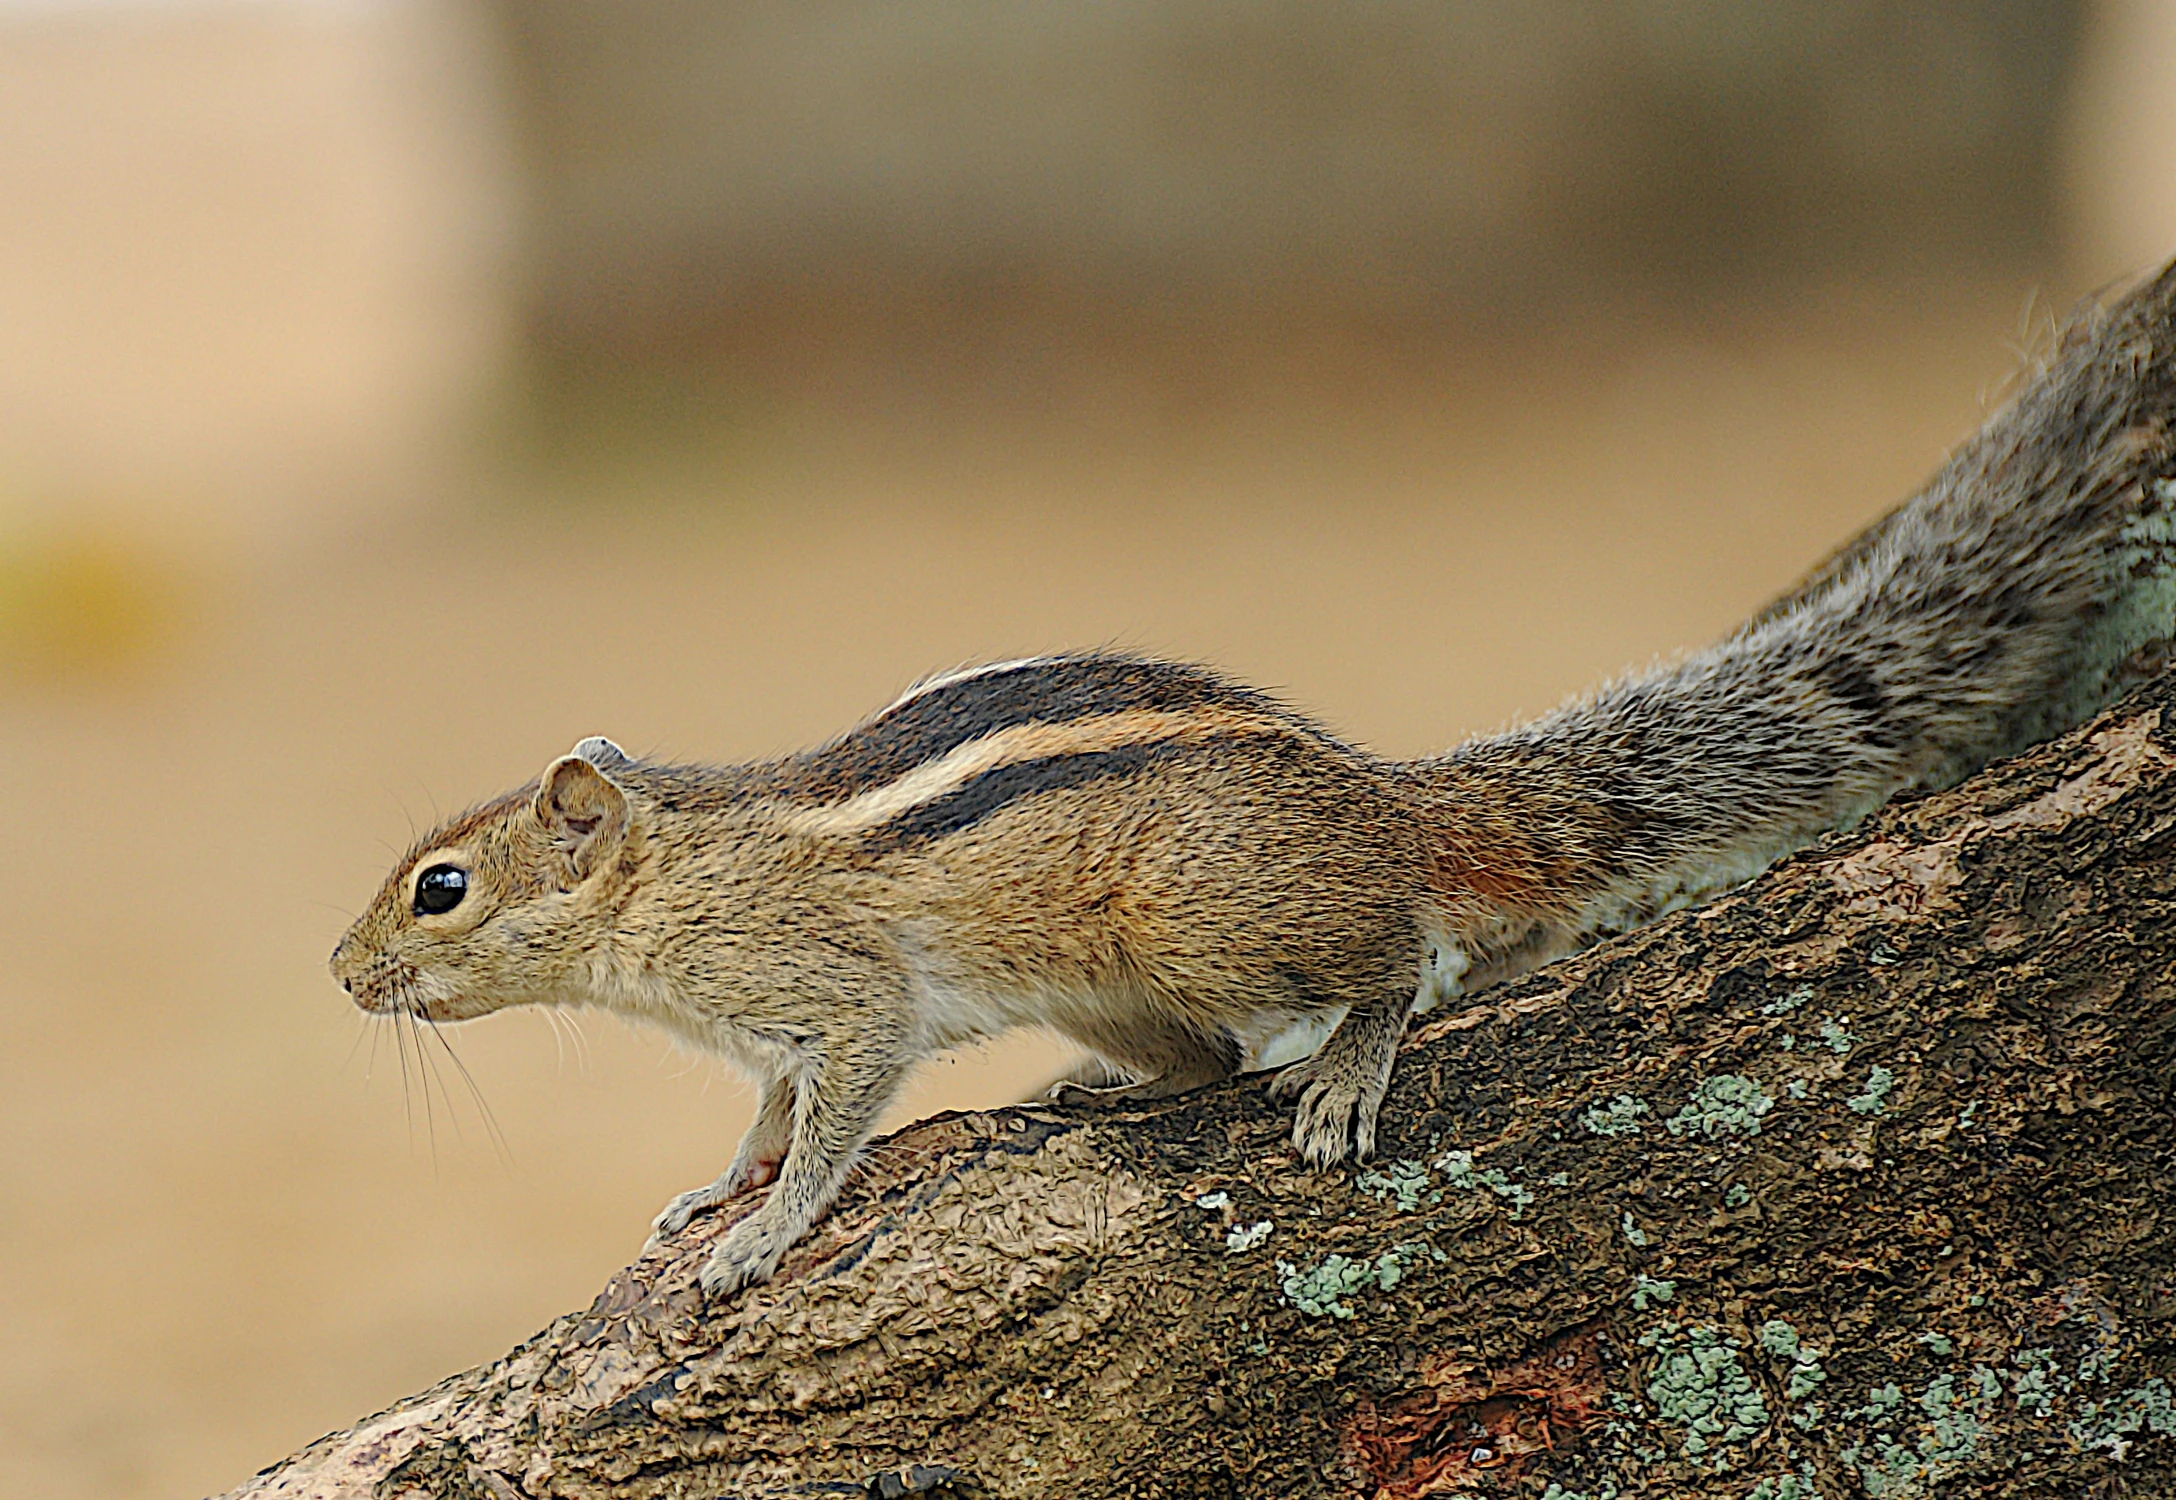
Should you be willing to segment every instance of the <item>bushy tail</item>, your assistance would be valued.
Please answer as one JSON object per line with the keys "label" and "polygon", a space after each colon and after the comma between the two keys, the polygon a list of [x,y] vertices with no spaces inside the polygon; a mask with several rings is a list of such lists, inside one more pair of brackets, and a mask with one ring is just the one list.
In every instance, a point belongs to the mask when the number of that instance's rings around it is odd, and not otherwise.
{"label": "bushy tail", "polygon": [[2117,304],[2082,317],[2013,401],[1953,455],[1922,493],[1873,525],[1722,643],[1672,666],[1615,683],[1513,732],[1470,743],[1439,763],[1452,808],[1487,788],[1535,789],[1510,809],[1567,856],[1576,908],[1540,920],[1567,924],[1553,948],[1623,926],[1748,876],[1788,849],[1856,820],[1902,789],[1950,784],[1990,761],[2076,725],[2163,664],[2176,633],[2176,264]]}

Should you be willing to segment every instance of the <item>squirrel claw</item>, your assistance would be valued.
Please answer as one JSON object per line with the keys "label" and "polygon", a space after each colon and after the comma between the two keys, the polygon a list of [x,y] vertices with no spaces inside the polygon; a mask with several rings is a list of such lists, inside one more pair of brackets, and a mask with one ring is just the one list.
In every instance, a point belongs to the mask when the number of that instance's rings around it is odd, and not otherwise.
{"label": "squirrel claw", "polygon": [[718,1193],[718,1184],[714,1184],[677,1194],[654,1219],[649,1244],[653,1245],[685,1228],[697,1214],[723,1201],[726,1195]]}
{"label": "squirrel claw", "polygon": [[1325,1168],[1349,1158],[1363,1159],[1372,1154],[1377,1116],[1385,1089],[1369,1088],[1333,1065],[1324,1066],[1320,1054],[1285,1068],[1271,1084],[1272,1096],[1283,1101],[1298,1097],[1292,1137],[1294,1147],[1312,1164]]}
{"label": "squirrel claw", "polygon": [[724,1296],[742,1288],[770,1280],[795,1236],[775,1233],[759,1213],[737,1223],[713,1249],[698,1277],[705,1295]]}
{"label": "squirrel claw", "polygon": [[1129,1083],[1120,1082],[1097,1086],[1070,1079],[1063,1079],[1050,1086],[1045,1095],[1048,1101],[1061,1105],[1106,1106],[1131,1102],[1144,1102],[1165,1096],[1151,1084]]}
{"label": "squirrel claw", "polygon": [[775,1159],[758,1159],[744,1167],[737,1163],[711,1184],[676,1195],[654,1219],[649,1244],[654,1245],[666,1237],[679,1232],[699,1213],[729,1201],[743,1192],[766,1185],[777,1178],[781,1163]]}

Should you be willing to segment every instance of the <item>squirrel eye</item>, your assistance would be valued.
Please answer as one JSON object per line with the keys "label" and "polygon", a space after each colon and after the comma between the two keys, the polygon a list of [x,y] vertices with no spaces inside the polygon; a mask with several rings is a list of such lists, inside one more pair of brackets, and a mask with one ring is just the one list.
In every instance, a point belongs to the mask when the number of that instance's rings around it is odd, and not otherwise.
{"label": "squirrel eye", "polygon": [[453,909],[461,902],[468,889],[468,874],[454,865],[440,864],[425,870],[415,884],[414,909],[417,914],[442,914]]}

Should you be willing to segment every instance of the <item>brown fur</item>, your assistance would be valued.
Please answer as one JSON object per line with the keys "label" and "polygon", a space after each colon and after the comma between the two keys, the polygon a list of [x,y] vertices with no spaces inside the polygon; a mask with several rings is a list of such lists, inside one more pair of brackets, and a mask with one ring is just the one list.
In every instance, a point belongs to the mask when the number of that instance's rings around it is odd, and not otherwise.
{"label": "brown fur", "polygon": [[[1176,1093],[1263,1060],[1292,1026],[1336,1024],[1322,1048],[1278,1074],[1276,1091],[1297,1101],[1294,1143],[1318,1164],[1366,1154],[1407,1015],[1726,886],[1907,786],[1938,784],[2081,717],[2121,688],[2141,648],[2176,633],[2169,520],[2172,454],[2171,274],[2119,309],[2089,321],[2027,392],[1906,504],[1721,645],[1430,761],[1393,763],[1338,741],[1289,709],[1204,668],[1092,652],[939,677],[824,747],[770,763],[724,768],[638,764],[604,740],[586,740],[528,787],[453,821],[411,850],[334,954],[333,970],[362,1007],[455,1021],[515,1004],[605,1005],[737,1059],[759,1082],[758,1117],[722,1177],[667,1206],[658,1232],[775,1175],[773,1192],[718,1244],[704,1279],[716,1291],[763,1279],[827,1206],[910,1066],[932,1052],[1015,1026],[1045,1025],[1077,1040],[1134,1096]],[[467,874],[466,896],[440,915],[417,911],[417,876],[443,863]]]}

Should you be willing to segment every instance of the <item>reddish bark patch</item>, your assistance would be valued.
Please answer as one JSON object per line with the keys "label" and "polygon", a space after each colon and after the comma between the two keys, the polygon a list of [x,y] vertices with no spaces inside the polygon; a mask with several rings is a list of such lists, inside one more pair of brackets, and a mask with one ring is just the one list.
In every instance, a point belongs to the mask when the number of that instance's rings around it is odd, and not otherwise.
{"label": "reddish bark patch", "polygon": [[1364,1397],[1345,1425],[1344,1450],[1374,1485],[1374,1500],[1413,1500],[1480,1489],[1494,1471],[1522,1472],[1536,1455],[1559,1448],[1598,1413],[1608,1390],[1599,1350],[1600,1321],[1561,1334],[1519,1362],[1496,1373],[1441,1361],[1423,1361],[1420,1390],[1382,1405]]}

